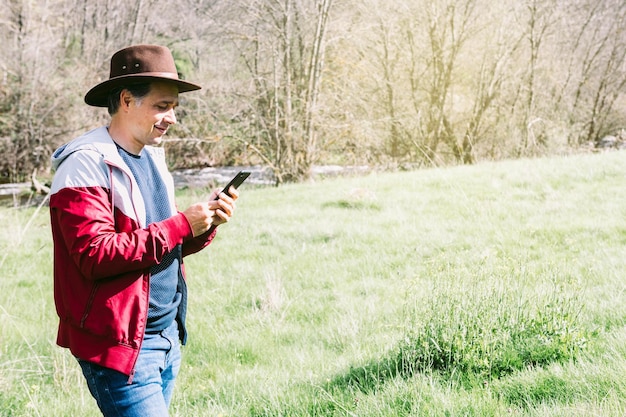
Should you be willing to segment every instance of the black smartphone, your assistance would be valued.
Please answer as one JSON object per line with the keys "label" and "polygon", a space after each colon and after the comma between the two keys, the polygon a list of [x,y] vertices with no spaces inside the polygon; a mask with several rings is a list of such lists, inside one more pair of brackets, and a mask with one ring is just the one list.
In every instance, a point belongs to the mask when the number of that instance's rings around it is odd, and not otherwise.
{"label": "black smartphone", "polygon": [[[231,196],[228,191],[231,186],[237,188],[247,179],[250,174],[250,171],[239,171],[231,180],[221,191],[220,194],[223,192],[229,196]],[[207,233],[211,233],[215,230],[216,226],[215,225],[211,225]],[[216,201],[219,197],[219,194],[215,199]]]}
{"label": "black smartphone", "polygon": [[[228,191],[229,190],[231,186],[237,188],[247,179],[251,172],[247,171],[240,171],[234,176],[228,184],[224,187],[220,193],[222,192],[226,194],[230,197],[231,196]],[[217,200],[218,198],[219,197],[214,198]]]}

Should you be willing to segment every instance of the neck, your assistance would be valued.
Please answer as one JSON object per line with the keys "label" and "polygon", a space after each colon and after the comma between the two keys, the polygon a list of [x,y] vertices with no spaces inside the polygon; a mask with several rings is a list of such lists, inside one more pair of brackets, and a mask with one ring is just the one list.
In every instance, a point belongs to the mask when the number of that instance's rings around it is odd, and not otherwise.
{"label": "neck", "polygon": [[111,120],[108,130],[109,134],[114,141],[116,143],[122,148],[128,152],[135,155],[139,155],[143,149],[144,145],[136,141],[132,140],[132,137],[128,134],[128,130],[119,119],[114,116]]}

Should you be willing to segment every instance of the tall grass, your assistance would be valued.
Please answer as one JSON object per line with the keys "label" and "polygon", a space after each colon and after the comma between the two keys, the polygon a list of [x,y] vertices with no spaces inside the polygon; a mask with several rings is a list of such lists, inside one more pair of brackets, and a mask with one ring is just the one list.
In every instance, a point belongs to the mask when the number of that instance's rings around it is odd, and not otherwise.
{"label": "tall grass", "polygon": [[[368,175],[272,188],[242,187],[235,220],[221,227],[215,242],[207,250],[186,259],[191,296],[188,317],[190,335],[171,411],[174,416],[620,416],[626,412],[626,298],[624,294],[626,231],[624,188],[626,181],[626,154],[619,152],[548,159],[510,161],[463,167]],[[56,325],[51,289],[51,242],[46,211],[0,208],[2,260],[0,286],[0,416],[89,416],[98,414],[72,357],[54,344]],[[205,190],[185,190],[178,193],[181,207],[206,196]]]}

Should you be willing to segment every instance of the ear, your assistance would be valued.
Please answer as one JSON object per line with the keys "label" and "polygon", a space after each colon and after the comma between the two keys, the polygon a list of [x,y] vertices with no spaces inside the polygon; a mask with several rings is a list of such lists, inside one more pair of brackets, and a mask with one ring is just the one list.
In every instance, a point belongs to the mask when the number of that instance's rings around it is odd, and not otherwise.
{"label": "ear", "polygon": [[126,89],[123,89],[120,94],[120,108],[124,110],[125,111],[127,111],[133,98],[132,94]]}

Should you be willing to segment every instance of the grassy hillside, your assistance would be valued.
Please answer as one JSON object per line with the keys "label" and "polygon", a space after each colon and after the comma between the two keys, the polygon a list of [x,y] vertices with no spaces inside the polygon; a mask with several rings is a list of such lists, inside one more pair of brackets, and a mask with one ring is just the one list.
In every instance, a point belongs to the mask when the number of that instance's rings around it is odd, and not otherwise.
{"label": "grassy hillside", "polygon": [[[550,159],[524,160],[412,172],[386,173],[261,189],[243,186],[235,220],[222,228],[210,249],[186,259],[191,298],[188,319],[190,335],[172,408],[173,416],[590,416],[620,416],[626,414],[626,307],[624,272],[626,268],[626,153],[618,152]],[[72,356],[54,345],[56,322],[51,290],[51,243],[47,210],[1,208],[0,219],[0,416],[80,416],[98,415]],[[180,207],[204,197],[203,190],[186,190],[179,195]]]}

